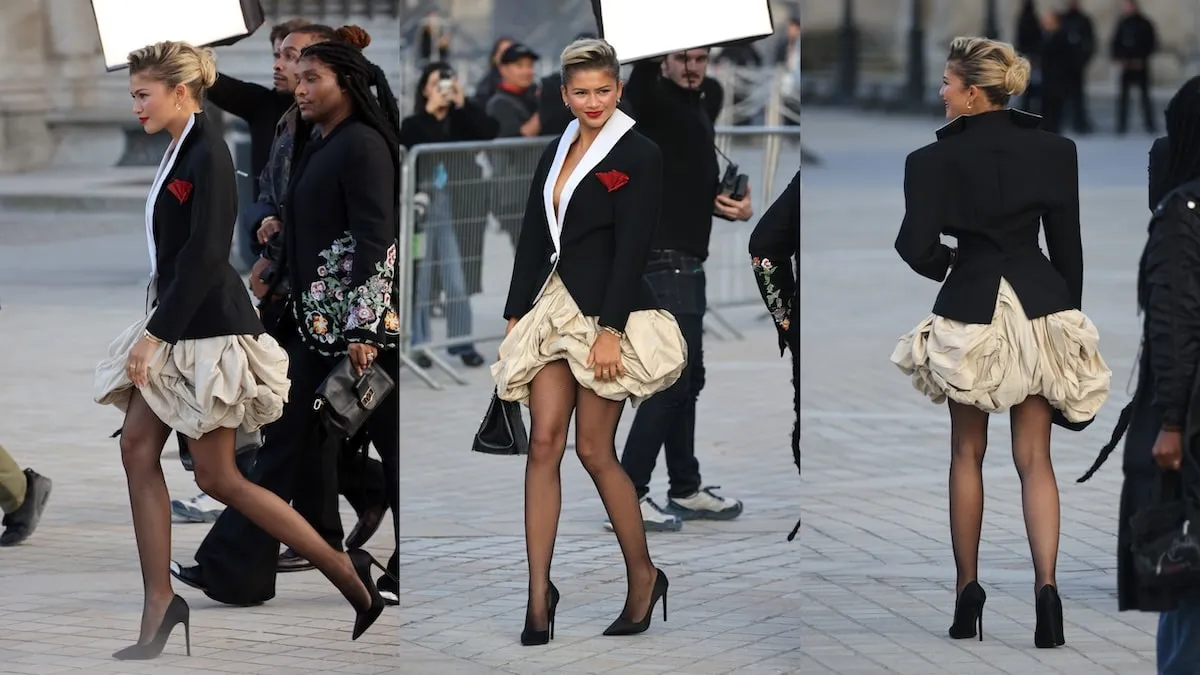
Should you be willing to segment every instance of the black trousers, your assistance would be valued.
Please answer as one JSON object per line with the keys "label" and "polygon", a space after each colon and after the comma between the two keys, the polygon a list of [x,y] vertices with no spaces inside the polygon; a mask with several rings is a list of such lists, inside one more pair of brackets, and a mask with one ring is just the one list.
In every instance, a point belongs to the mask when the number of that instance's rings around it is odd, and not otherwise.
{"label": "black trousers", "polygon": [[[329,445],[317,443],[316,415],[312,408],[315,392],[337,361],[308,350],[298,335],[294,334],[283,344],[290,357],[289,374],[292,384],[282,417],[264,430],[264,444],[258,451],[251,478],[258,485],[273,492],[285,501],[291,501],[296,494],[298,466],[336,467],[337,457],[330,457]],[[210,597],[226,604],[252,604],[269,601],[275,594],[279,542],[235,509],[227,508],[217,520],[195,555]],[[388,500],[393,516],[393,523],[398,543],[399,456],[398,394],[394,390],[367,423],[367,431],[381,456]],[[396,351],[382,351],[376,364],[398,377],[399,363]],[[398,573],[398,549],[389,559],[389,570]]]}
{"label": "black trousers", "polygon": [[1087,110],[1085,84],[1086,75],[1083,71],[1076,72],[1072,71],[1064,81],[1065,86],[1063,105],[1070,113],[1072,126],[1075,131],[1081,133],[1089,133],[1092,129]]}
{"label": "black trousers", "polygon": [[700,468],[695,453],[696,402],[705,382],[703,355],[703,318],[706,306],[705,289],[706,282],[701,259],[674,251],[653,251],[644,276],[653,288],[661,305],[674,315],[688,348],[688,361],[680,378],[674,385],[642,402],[637,409],[621,458],[622,465],[635,487],[639,498],[646,496],[660,449],[664,449],[670,485],[668,495],[672,497],[688,497],[701,488]]}
{"label": "black trousers", "polygon": [[331,472],[328,467],[315,464],[304,464],[299,467],[292,502],[293,506],[334,549],[341,550],[345,535],[340,514],[339,495],[344,496],[355,512],[360,514],[368,508],[387,503],[387,491],[385,471],[381,462],[366,455],[367,449],[362,443],[355,443],[340,448]]}
{"label": "black trousers", "polygon": [[1146,131],[1153,133],[1155,129],[1154,113],[1149,93],[1150,79],[1148,69],[1124,69],[1121,73],[1117,115],[1117,133],[1125,133],[1128,128],[1129,96],[1131,89],[1136,86],[1139,90],[1139,97],[1142,110],[1144,127]]}

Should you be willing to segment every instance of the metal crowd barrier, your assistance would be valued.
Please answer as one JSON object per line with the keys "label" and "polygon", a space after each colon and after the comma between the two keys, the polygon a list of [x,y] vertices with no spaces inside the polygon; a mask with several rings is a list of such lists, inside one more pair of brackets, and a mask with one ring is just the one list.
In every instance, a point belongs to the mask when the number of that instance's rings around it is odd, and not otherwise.
{"label": "metal crowd barrier", "polygon": [[[426,359],[449,378],[461,384],[467,383],[453,364],[455,350],[471,344],[490,362],[495,342],[502,339],[505,325],[502,315],[509,284],[515,246],[536,165],[550,138],[518,139],[413,146],[401,162],[400,227],[401,361],[430,387],[441,388],[428,369],[420,368],[417,360]],[[709,258],[706,264],[709,332],[719,339],[743,337],[722,314],[722,310],[762,302],[748,262],[747,243],[756,221],[789,182],[800,162],[799,129],[794,127],[717,127],[717,144],[719,151],[749,176],[755,216],[747,223],[714,219]]]}

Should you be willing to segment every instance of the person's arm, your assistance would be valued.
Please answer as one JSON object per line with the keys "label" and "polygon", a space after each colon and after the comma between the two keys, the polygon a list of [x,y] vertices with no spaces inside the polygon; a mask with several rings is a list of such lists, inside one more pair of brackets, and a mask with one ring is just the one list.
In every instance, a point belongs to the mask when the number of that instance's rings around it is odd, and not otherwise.
{"label": "person's arm", "polygon": [[614,191],[614,257],[613,266],[598,319],[599,325],[623,332],[641,283],[654,234],[658,227],[661,213],[663,174],[663,164],[661,152],[657,146],[648,143],[637,162],[629,167],[628,183]]}
{"label": "person's arm", "polygon": [[346,166],[339,176],[346,207],[350,231],[355,241],[352,263],[348,316],[343,317],[347,342],[383,346],[383,319],[390,305],[397,298],[389,298],[394,284],[397,251],[398,221],[395,213],[397,178],[396,170],[384,140],[371,131],[349,140]]}
{"label": "person's arm", "polygon": [[901,258],[918,274],[939,282],[944,280],[953,258],[952,249],[940,241],[942,221],[941,212],[937,198],[943,189],[940,177],[924,152],[918,150],[908,156],[905,164],[904,183],[905,213],[894,247]]}
{"label": "person's arm", "polygon": [[1143,276],[1145,286],[1146,340],[1153,385],[1151,402],[1161,416],[1163,428],[1180,431],[1186,422],[1191,395],[1200,357],[1200,234],[1200,223],[1194,210],[1187,208],[1182,199],[1171,199],[1172,215],[1162,219],[1156,227],[1163,229],[1153,234],[1147,246]]}
{"label": "person's arm", "polygon": [[634,63],[629,77],[624,86],[624,94],[629,100],[636,111],[638,121],[644,123],[658,118],[665,106],[669,105],[670,101],[660,81],[661,65],[662,59],[662,57],[638,61]]}
{"label": "person's arm", "polygon": [[501,138],[522,137],[521,128],[526,120],[518,109],[502,96],[496,96],[488,101],[486,112],[488,116],[494,120],[497,125],[497,137]]}
{"label": "person's arm", "polygon": [[[176,343],[192,320],[201,303],[221,276],[213,272],[226,264],[236,221],[236,190],[232,160],[220,162],[206,148],[198,158],[193,172],[180,178],[192,183],[189,235],[174,262],[176,272],[174,278],[159,298],[158,305],[146,327],[152,335],[170,344]],[[196,144],[202,148],[203,138]]]}
{"label": "person's arm", "polygon": [[276,110],[276,94],[270,89],[259,84],[247,82],[219,73],[216,82],[206,93],[206,99],[218,108],[241,119],[248,121],[266,111]]}
{"label": "person's arm", "polygon": [[457,136],[456,140],[492,140],[498,136],[500,128],[499,123],[471,101],[467,100],[461,107],[451,107],[450,117]]}
{"label": "person's arm", "polygon": [[1148,167],[1148,186],[1149,208],[1153,212],[1161,200],[1165,197],[1168,190],[1164,183],[1168,169],[1169,151],[1169,145],[1166,137],[1162,137],[1155,140],[1149,152]]}
{"label": "person's arm", "polygon": [[419,123],[416,115],[405,118],[402,122],[399,133],[399,145],[408,150],[422,141],[419,129]]}
{"label": "person's arm", "polygon": [[781,356],[786,349],[788,332],[795,328],[794,323],[797,313],[797,303],[796,282],[791,260],[798,250],[800,215],[800,171],[797,171],[789,185],[762,216],[750,236],[749,247],[753,271],[763,300],[774,321],[778,332]]}
{"label": "person's arm", "polygon": [[1146,55],[1147,59],[1158,51],[1159,46],[1157,32],[1153,22],[1146,18],[1144,18],[1147,36]]}
{"label": "person's arm", "polygon": [[1110,44],[1110,58],[1115,61],[1120,61],[1126,58],[1120,41],[1121,29],[1121,22],[1118,22],[1112,33]]}
{"label": "person's arm", "polygon": [[529,193],[516,248],[509,289],[503,316],[506,320],[519,319],[531,308],[540,271],[547,261],[553,247],[545,221],[543,191],[548,172],[548,165],[553,159],[556,144],[550,144],[540,160],[529,188]]}
{"label": "person's arm", "polygon": [[280,218],[278,205],[279,201],[275,194],[275,169],[277,165],[269,160],[260,174],[259,181],[259,196],[253,203],[248,206],[244,215],[246,222],[252,223],[256,232],[264,220],[271,217]]}
{"label": "person's arm", "polygon": [[1064,193],[1064,199],[1042,217],[1050,261],[1066,282],[1074,307],[1080,310],[1083,284],[1083,256],[1081,236],[1077,150],[1073,141],[1062,139],[1067,145],[1062,156],[1058,172]]}

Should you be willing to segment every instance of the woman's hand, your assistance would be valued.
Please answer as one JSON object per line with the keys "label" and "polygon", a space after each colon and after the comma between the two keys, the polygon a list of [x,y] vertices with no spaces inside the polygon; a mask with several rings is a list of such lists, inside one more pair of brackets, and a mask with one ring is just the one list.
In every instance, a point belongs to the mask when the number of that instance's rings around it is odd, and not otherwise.
{"label": "woman's hand", "polygon": [[592,347],[585,365],[593,370],[595,378],[600,381],[607,381],[614,380],[625,374],[621,359],[621,350],[620,337],[606,330],[601,330]]}
{"label": "woman's hand", "polygon": [[[519,319],[514,317],[509,319],[506,328],[504,336],[507,338],[517,324]],[[502,358],[498,352],[498,362]]]}
{"label": "woman's hand", "polygon": [[361,376],[366,369],[370,366],[376,358],[378,351],[376,347],[362,343],[350,343],[348,349],[348,355],[352,363],[355,367],[357,375]]}
{"label": "woman's hand", "polygon": [[133,347],[128,354],[126,368],[127,375],[136,387],[141,388],[148,384],[148,369],[150,362],[156,354],[161,343],[153,341],[148,337],[143,336]]}
{"label": "woman's hand", "polygon": [[282,230],[283,226],[282,221],[277,217],[273,216],[269,216],[262,221],[256,233],[257,237],[258,243],[263,245],[267,244],[271,237]]}
{"label": "woman's hand", "polygon": [[430,115],[436,115],[438,111],[443,110],[448,106],[448,100],[438,87],[432,87],[427,98],[427,103],[425,109]]}
{"label": "woman's hand", "polygon": [[465,104],[465,95],[461,84],[455,76],[453,83],[453,87],[448,97],[449,100],[455,108],[462,108]]}
{"label": "woman's hand", "polygon": [[1160,469],[1177,471],[1181,468],[1182,452],[1182,431],[1164,429],[1159,432],[1153,448],[1153,456]]}

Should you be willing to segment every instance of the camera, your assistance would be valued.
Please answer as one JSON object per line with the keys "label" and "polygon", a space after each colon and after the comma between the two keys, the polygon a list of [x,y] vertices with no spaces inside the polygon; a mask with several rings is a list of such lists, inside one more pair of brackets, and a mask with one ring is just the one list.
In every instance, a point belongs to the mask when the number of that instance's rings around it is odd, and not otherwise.
{"label": "camera", "polygon": [[283,232],[276,232],[267,241],[262,257],[268,260],[269,264],[260,276],[260,281],[270,289],[270,295],[288,297],[291,293],[291,284],[287,274],[284,248]]}
{"label": "camera", "polygon": [[[723,195],[735,200],[739,201],[745,198],[749,180],[748,175],[739,173],[739,165],[730,162],[726,167],[719,186],[718,194]],[[718,213],[717,212],[716,216],[729,221],[730,219]]]}
{"label": "camera", "polygon": [[439,74],[438,91],[443,95],[449,95],[454,89],[454,80],[455,74],[454,70],[444,69]]}

